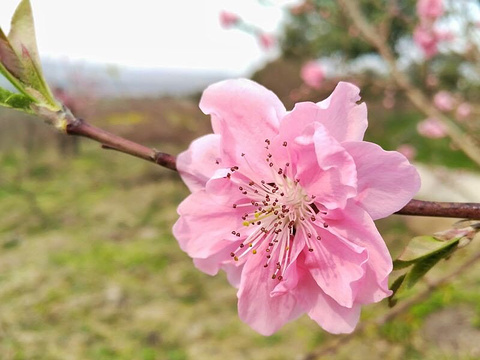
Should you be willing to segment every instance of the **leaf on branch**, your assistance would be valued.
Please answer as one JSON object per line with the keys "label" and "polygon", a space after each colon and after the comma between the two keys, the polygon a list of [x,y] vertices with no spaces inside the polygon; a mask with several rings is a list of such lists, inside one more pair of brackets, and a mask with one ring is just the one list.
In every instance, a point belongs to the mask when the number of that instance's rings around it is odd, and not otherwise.
{"label": "leaf on branch", "polygon": [[44,107],[51,111],[57,111],[61,110],[61,105],[55,99],[44,77],[42,70],[36,42],[34,24],[30,0],[22,0],[18,6],[13,16],[11,23],[11,29],[8,38],[0,28],[0,73],[4,75],[24,96],[31,99],[31,103],[35,103],[39,107]]}
{"label": "leaf on branch", "polygon": [[[20,79],[22,76],[23,70],[23,66],[18,56],[12,46],[10,42],[1,28],[0,29],[0,60],[2,67],[15,77],[15,78]],[[1,70],[0,71],[5,77],[7,75]]]}
{"label": "leaf on branch", "polygon": [[466,245],[471,241],[480,228],[479,223],[461,228],[456,228],[434,234],[434,236],[421,236],[413,238],[409,243],[403,252],[393,263],[394,270],[404,269],[410,267],[407,271],[393,282],[391,286],[393,293],[389,298],[389,306],[394,306],[399,298],[406,296],[409,290],[434,266],[442,259],[448,259],[457,249]]}
{"label": "leaf on branch", "polygon": [[8,107],[19,110],[29,113],[33,113],[33,112],[30,106],[32,104],[32,100],[28,97],[22,94],[13,93],[5,89],[0,88],[0,106]]}

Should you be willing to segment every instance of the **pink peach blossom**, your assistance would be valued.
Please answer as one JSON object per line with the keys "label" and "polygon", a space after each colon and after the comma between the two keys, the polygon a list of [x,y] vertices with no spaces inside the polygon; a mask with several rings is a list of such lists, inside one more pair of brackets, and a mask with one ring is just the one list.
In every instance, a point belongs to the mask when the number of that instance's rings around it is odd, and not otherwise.
{"label": "pink peach blossom", "polygon": [[325,75],[323,68],[320,64],[314,61],[309,61],[302,66],[300,74],[302,79],[304,83],[310,87],[315,89],[319,89],[324,79]]}
{"label": "pink peach blossom", "polygon": [[428,119],[424,120],[417,125],[417,130],[419,134],[425,137],[430,138],[444,138],[447,134],[447,130],[446,126],[437,119],[433,118]]}
{"label": "pink peach blossom", "polygon": [[401,144],[397,149],[397,151],[404,155],[410,161],[414,159],[417,153],[417,151],[415,147],[410,144]]}
{"label": "pink peach blossom", "polygon": [[266,33],[259,33],[258,38],[260,44],[262,48],[266,50],[270,49],[275,45],[276,41],[276,39],[274,35]]}
{"label": "pink peach blossom", "polygon": [[418,0],[416,7],[417,11],[417,15],[421,18],[437,19],[437,18],[442,16],[444,12],[443,0]]}
{"label": "pink peach blossom", "polygon": [[362,141],[367,125],[367,111],[365,103],[359,104],[359,89],[352,84],[340,82],[329,98],[319,103],[307,102],[298,103],[289,113],[274,93],[251,80],[239,79],[216,83],[205,90],[200,103],[203,112],[211,115],[213,133],[197,139],[177,159],[178,170],[191,193],[178,207],[180,217],[172,229],[180,246],[193,260],[196,267],[207,274],[215,275],[220,269],[225,270],[231,284],[237,288],[239,317],[262,335],[270,335],[288,322],[305,313],[327,331],[334,333],[348,333],[353,331],[358,321],[361,305],[380,301],[392,293],[388,288],[388,276],[392,269],[392,261],[386,246],[372,221],[389,215],[403,207],[419,189],[420,180],[415,168],[398,152],[385,151],[376,144]]}
{"label": "pink peach blossom", "polygon": [[456,111],[457,118],[462,120],[468,118],[470,115],[472,111],[472,106],[467,102],[462,102],[458,107]]}
{"label": "pink peach blossom", "polygon": [[434,104],[439,110],[444,111],[450,111],[453,109],[454,105],[454,99],[450,92],[442,90],[435,94],[433,100]]}
{"label": "pink peach blossom", "polygon": [[439,40],[435,32],[432,28],[421,25],[417,25],[414,30],[413,39],[416,45],[421,48],[426,58],[429,59],[436,55],[438,52],[438,46]]}
{"label": "pink peach blossom", "polygon": [[229,28],[235,25],[240,21],[240,17],[237,14],[225,11],[221,11],[220,16],[220,22],[221,26],[225,28]]}

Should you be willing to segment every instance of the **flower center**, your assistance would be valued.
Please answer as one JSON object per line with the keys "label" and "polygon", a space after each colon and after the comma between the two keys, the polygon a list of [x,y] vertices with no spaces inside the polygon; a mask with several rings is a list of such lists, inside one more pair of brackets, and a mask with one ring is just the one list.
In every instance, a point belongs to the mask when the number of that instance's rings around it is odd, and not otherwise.
{"label": "flower center", "polygon": [[[300,184],[300,180],[294,177],[288,161],[283,167],[279,167],[274,163],[273,156],[269,153],[266,159],[272,175],[268,181],[261,179],[252,179],[242,173],[238,166],[231,167],[231,173],[226,175],[238,188],[242,195],[242,199],[232,205],[234,209],[244,208],[245,212],[241,216],[244,227],[248,228],[248,234],[231,255],[234,261],[240,261],[249,254],[256,255],[261,250],[265,259],[264,268],[273,267],[272,274],[272,279],[283,280],[286,269],[292,261],[292,249],[295,241],[295,237],[301,234],[310,252],[314,252],[313,241],[322,240],[316,229],[316,225],[323,220],[319,217],[327,212],[318,210],[321,204],[315,203],[315,196],[307,194]],[[231,234],[237,237],[243,237],[239,231],[234,230]],[[328,227],[327,223],[323,223],[323,227]],[[267,144],[270,145],[270,141],[266,139]],[[288,146],[285,141],[282,146]]]}

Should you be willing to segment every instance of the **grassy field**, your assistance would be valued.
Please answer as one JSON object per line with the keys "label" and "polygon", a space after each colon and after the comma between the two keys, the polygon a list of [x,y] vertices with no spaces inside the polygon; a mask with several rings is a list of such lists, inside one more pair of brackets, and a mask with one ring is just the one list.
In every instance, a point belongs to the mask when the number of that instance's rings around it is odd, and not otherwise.
{"label": "grassy field", "polygon": [[[237,315],[235,290],[229,286],[224,275],[211,277],[197,271],[188,257],[179,248],[171,233],[171,228],[177,217],[175,208],[188,192],[175,173],[118,153],[100,150],[96,144],[83,141],[80,155],[68,158],[59,155],[54,146],[43,146],[43,151],[27,150],[21,146],[13,146],[0,152],[0,360],[98,359],[102,360],[269,359],[313,359],[312,354],[344,337],[331,336],[306,317],[289,324],[272,337],[259,336],[239,320]],[[378,326],[377,321],[389,311],[385,303],[365,307],[362,316],[362,330],[352,338],[323,355],[321,359],[478,359],[480,355],[480,269],[477,265],[391,321]],[[392,217],[377,223],[393,254],[397,254],[408,239],[415,235],[401,217]],[[429,275],[433,280],[456,268],[480,247],[477,242],[443,263]],[[372,130],[372,137],[385,138],[385,130],[398,125],[387,122]],[[176,125],[183,118],[172,111],[171,117]],[[165,149],[177,153],[175,146],[167,144]],[[191,137],[199,130],[193,122]],[[426,288],[429,283],[422,283],[415,292]]]}

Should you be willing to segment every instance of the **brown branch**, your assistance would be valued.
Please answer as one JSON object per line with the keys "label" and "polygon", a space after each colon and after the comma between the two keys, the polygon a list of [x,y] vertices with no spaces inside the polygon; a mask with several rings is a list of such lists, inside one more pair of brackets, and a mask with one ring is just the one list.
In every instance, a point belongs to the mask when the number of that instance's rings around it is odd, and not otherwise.
{"label": "brown branch", "polygon": [[417,216],[444,217],[476,220],[480,220],[480,203],[466,203],[444,202],[438,202],[417,200],[413,199],[395,214]]}
{"label": "brown branch", "polygon": [[86,137],[101,143],[103,148],[114,150],[134,156],[157,164],[172,170],[176,171],[176,160],[175,156],[161,152],[126,139],[89,124],[81,119],[75,119],[75,121],[70,121],[66,126],[65,131],[68,135],[72,135]]}

